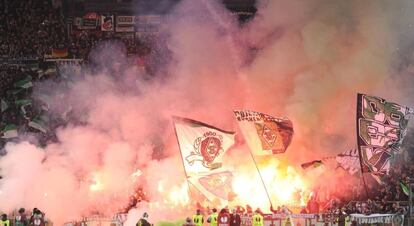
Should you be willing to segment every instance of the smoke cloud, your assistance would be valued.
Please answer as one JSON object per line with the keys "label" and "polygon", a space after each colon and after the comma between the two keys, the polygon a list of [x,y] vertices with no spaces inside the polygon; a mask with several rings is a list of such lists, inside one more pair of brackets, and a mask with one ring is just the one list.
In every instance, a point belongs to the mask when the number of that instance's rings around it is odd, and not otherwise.
{"label": "smoke cloud", "polygon": [[[42,148],[25,141],[5,145],[7,153],[0,161],[3,178],[0,182],[0,210],[10,211],[20,207],[37,207],[45,211],[48,217],[58,224],[97,212],[109,215],[125,207],[137,187],[142,187],[150,201],[140,203],[131,212],[126,225],[134,225],[138,217],[145,211],[150,212],[150,220],[175,219],[178,213],[187,214],[187,208],[177,209],[173,206],[187,203],[187,186],[171,120],[173,114],[206,122],[227,130],[238,130],[231,110],[247,108],[276,116],[287,116],[293,121],[295,132],[293,140],[285,155],[279,155],[274,158],[300,172],[298,166],[303,162],[337,154],[345,150],[356,147],[355,122],[356,94],[360,92],[383,97],[404,105],[414,106],[412,66],[412,15],[413,3],[409,1],[311,1],[258,1],[256,17],[240,26],[236,18],[218,2],[182,0],[166,17],[161,27],[160,38],[164,40],[170,52],[162,56],[165,63],[155,66],[163,69],[154,77],[147,75],[128,60],[122,43],[106,42],[97,47],[91,54],[94,68],[84,68],[84,75],[66,74],[72,82],[68,84],[57,84],[47,81],[38,85],[34,97],[44,93],[49,96],[50,111],[57,115],[64,115],[69,107],[72,112],[71,117],[66,117],[67,124],[57,129],[57,141]],[[230,152],[227,162],[244,163],[250,161],[247,149],[239,136],[240,144]],[[324,173],[324,177],[333,181],[338,178],[333,171]],[[314,175],[303,175],[311,188]]]}

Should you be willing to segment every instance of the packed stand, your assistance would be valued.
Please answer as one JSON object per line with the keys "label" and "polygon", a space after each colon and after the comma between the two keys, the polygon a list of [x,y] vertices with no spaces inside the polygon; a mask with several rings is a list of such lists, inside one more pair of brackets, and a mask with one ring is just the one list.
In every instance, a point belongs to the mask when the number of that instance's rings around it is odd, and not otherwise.
{"label": "packed stand", "polygon": [[[34,84],[43,79],[50,79],[57,75],[50,69],[41,69],[33,70],[23,65],[15,65],[3,64],[0,68],[1,85],[0,126],[1,135],[0,140],[0,151],[2,148],[6,142],[16,140],[21,135],[34,142],[39,142],[36,144],[43,146],[50,142],[57,141],[53,130],[62,124],[62,121],[57,118],[52,114],[50,114],[47,104],[39,98],[35,99],[32,95]],[[1,150],[0,154],[5,154]],[[30,139],[34,137],[37,139]]]}
{"label": "packed stand", "polygon": [[65,27],[63,17],[60,8],[54,8],[51,1],[47,0],[0,0],[0,9],[3,13],[0,14],[0,54],[4,57],[16,57],[29,56],[43,58],[46,54],[50,54],[53,47],[64,45],[67,43],[65,32]]}

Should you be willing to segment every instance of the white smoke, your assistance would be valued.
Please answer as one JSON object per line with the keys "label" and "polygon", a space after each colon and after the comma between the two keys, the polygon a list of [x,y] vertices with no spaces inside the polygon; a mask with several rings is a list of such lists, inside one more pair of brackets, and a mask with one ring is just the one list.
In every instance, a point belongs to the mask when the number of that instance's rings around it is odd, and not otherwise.
{"label": "white smoke", "polygon": [[[57,130],[58,142],[40,148],[26,142],[8,143],[6,147],[7,155],[0,159],[3,178],[0,182],[0,210],[9,211],[21,207],[39,207],[56,223],[73,220],[97,211],[109,215],[125,207],[138,185],[145,190],[150,201],[138,204],[137,209],[132,209],[126,224],[131,226],[144,211],[150,212],[150,220],[175,219],[178,211],[164,202],[181,202],[172,197],[166,197],[161,188],[177,191],[176,196],[181,196],[180,190],[185,184],[183,169],[171,122],[172,114],[196,119],[230,130],[236,128],[231,110],[245,108],[280,116],[287,116],[294,122],[295,136],[283,160],[296,167],[305,161],[339,153],[355,146],[355,101],[357,92],[378,95],[413,107],[414,101],[404,95],[413,94],[411,73],[404,69],[394,73],[395,50],[400,42],[407,46],[412,42],[401,36],[405,31],[409,15],[400,18],[399,9],[412,9],[412,5],[399,0],[398,7],[386,1],[317,1],[305,3],[301,1],[258,1],[258,11],[254,19],[240,28],[235,19],[222,5],[205,1],[184,0],[177,5],[162,26],[161,35],[166,35],[166,42],[172,54],[168,65],[157,65],[167,69],[167,74],[159,74],[150,79],[127,60],[124,47],[118,42],[107,42],[97,47],[91,55],[96,68],[88,72],[82,77],[73,79],[74,83],[64,89],[59,85],[51,85],[47,91],[54,98],[49,103],[52,113],[61,114],[70,107],[76,119]],[[164,145],[160,158],[153,158],[154,148]],[[131,176],[138,170],[143,171],[141,176]],[[188,213],[186,208],[182,208],[182,215]]]}

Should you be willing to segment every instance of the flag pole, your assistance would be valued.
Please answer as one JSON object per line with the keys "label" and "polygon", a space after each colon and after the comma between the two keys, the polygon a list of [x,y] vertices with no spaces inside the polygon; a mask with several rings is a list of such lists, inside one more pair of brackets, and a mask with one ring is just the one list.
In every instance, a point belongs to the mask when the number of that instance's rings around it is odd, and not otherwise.
{"label": "flag pole", "polygon": [[190,197],[188,198],[191,198],[191,194],[190,183],[188,179],[189,177],[185,168],[184,158],[183,157],[180,146],[180,141],[179,141],[176,128],[174,119],[173,117],[173,121],[175,136],[176,136],[179,148],[179,150],[181,158],[181,162],[182,162],[185,175],[188,188],[188,192]]}
{"label": "flag pole", "polygon": [[[362,95],[358,93],[357,96],[357,101],[356,120],[356,125],[357,145],[359,157],[359,159],[361,170],[361,175],[365,189],[367,199],[369,196],[368,189],[366,183],[363,170],[362,156],[361,153],[361,146],[359,136],[359,129],[360,131],[359,124],[359,116],[360,108],[362,105],[362,103],[360,103],[362,96]],[[362,110],[361,111],[362,113]]]}
{"label": "flag pole", "polygon": [[369,194],[365,179],[364,174],[362,171],[362,162],[361,164],[361,175],[365,190],[367,199],[369,198]]}
{"label": "flag pole", "polygon": [[257,170],[263,186],[265,190],[267,196],[270,204],[272,208],[272,205],[273,207],[271,200],[271,199],[266,186],[264,182],[263,178],[258,167],[255,159],[251,151],[249,150],[251,156],[253,160],[255,166]]}

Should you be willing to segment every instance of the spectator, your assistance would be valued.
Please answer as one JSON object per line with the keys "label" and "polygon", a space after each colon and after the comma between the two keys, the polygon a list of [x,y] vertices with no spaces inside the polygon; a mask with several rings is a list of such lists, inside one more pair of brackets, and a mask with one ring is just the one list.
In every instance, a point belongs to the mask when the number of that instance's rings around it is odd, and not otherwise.
{"label": "spectator", "polygon": [[151,226],[151,225],[148,220],[148,215],[146,212],[142,215],[144,216],[140,219],[139,220],[136,224],[136,226]]}
{"label": "spectator", "polygon": [[7,215],[8,214],[3,214],[1,215],[0,226],[10,226],[10,220],[8,220]]}
{"label": "spectator", "polygon": [[17,215],[15,219],[15,226],[27,226],[28,224],[28,220],[26,215],[25,210],[24,208],[20,208]]}

